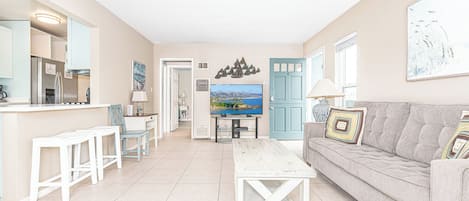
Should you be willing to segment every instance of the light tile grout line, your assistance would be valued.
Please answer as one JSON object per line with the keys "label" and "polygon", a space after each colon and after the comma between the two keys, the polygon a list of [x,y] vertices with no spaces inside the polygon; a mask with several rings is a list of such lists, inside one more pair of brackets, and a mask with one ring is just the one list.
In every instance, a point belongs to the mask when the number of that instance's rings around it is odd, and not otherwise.
{"label": "light tile grout line", "polygon": [[[188,169],[190,165],[193,161],[195,157],[195,153],[191,158],[190,162],[188,163],[184,169],[183,173],[179,177],[175,184],[173,186],[171,190],[168,194],[166,199],[164,200],[168,201],[169,199],[173,193],[177,185],[185,174]],[[199,146],[197,146],[196,152],[198,152]]]}
{"label": "light tile grout line", "polygon": [[[132,183],[131,184],[125,191],[120,192],[116,199],[113,201],[117,201],[124,195],[134,186],[144,177],[146,173],[143,174],[137,179]],[[147,170],[144,170],[144,172],[146,172],[154,167],[154,165],[152,166]],[[137,165],[141,165],[143,164],[140,162],[142,162],[144,158],[143,156],[141,161],[139,161],[140,164]],[[153,160],[157,161],[160,159],[155,159]],[[156,149],[155,152],[156,154]],[[150,144],[149,146],[151,146]],[[137,172],[136,174],[138,174]],[[150,153],[151,155],[151,152]]]}
{"label": "light tile grout line", "polygon": [[221,152],[221,158],[222,158],[221,162],[221,166],[219,174],[218,190],[217,193],[217,201],[220,201],[220,193],[222,185],[221,183],[222,177],[223,167],[223,163],[225,159],[224,156],[225,147],[226,146],[222,145],[223,148]]}

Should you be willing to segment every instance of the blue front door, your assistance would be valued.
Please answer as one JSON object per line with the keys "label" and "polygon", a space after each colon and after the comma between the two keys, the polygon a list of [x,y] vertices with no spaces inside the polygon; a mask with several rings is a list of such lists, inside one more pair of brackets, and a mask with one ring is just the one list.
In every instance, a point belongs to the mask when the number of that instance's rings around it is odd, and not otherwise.
{"label": "blue front door", "polygon": [[270,103],[269,107],[270,137],[274,139],[285,139],[290,140],[303,139],[303,124],[305,120],[305,79],[306,60],[302,58],[270,58]]}

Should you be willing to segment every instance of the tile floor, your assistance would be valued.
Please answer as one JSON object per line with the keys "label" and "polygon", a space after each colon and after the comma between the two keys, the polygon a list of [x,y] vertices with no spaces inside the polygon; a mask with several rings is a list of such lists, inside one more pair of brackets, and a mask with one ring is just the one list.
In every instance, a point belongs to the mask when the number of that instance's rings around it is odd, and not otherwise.
{"label": "tile floor", "polygon": [[[189,134],[189,128],[180,128],[164,139],[160,141],[158,149],[152,151],[151,155],[138,162],[134,159],[124,159],[123,169],[117,169],[115,165],[106,169],[104,180],[95,185],[91,185],[89,180],[84,181],[72,188],[71,201],[234,201],[233,165],[231,144],[219,144],[206,140],[191,140]],[[345,201],[354,199],[334,185],[325,180],[321,175],[311,181],[311,201]],[[41,199],[41,201],[60,201],[60,191],[57,190]],[[246,191],[247,201],[263,200],[249,187]],[[293,192],[287,200],[296,200],[298,192]],[[287,147],[293,147],[294,142],[286,142]],[[296,147],[293,151],[298,152],[301,148]]]}

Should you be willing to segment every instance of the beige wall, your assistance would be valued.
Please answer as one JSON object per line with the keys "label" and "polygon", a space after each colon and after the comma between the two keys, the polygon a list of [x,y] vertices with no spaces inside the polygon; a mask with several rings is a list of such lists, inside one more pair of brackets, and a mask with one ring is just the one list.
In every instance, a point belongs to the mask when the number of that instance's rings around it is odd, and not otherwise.
{"label": "beige wall", "polygon": [[[269,58],[295,58],[302,57],[302,45],[269,45],[265,44],[251,45],[217,44],[159,44],[154,46],[154,68],[159,69],[160,58],[193,58],[195,65],[200,62],[207,62],[209,69],[205,70],[194,69],[194,76],[197,78],[209,78],[212,83],[247,83],[264,84],[264,100],[263,115],[259,122],[259,135],[268,136],[269,130],[269,112],[268,108],[269,86]],[[241,56],[245,58],[246,62],[260,68],[262,71],[258,74],[245,77],[240,79],[224,78],[218,80],[214,78],[219,69],[233,64],[237,58],[241,59]],[[154,87],[155,91],[154,96],[155,110],[159,110],[159,101],[158,96],[159,82],[155,82]],[[204,116],[197,119],[197,115],[193,117],[195,121],[206,121],[210,118],[209,111],[206,111]],[[214,135],[213,126],[214,122],[212,119],[211,126],[211,134]],[[159,77],[159,71],[155,70],[154,77]]]}
{"label": "beige wall", "polygon": [[[41,0],[39,1],[65,14],[76,18],[84,23],[93,27],[92,36],[92,62],[93,64],[91,74],[91,95],[92,103],[129,104],[131,95],[131,64],[132,60],[136,60],[142,63],[146,64],[146,77],[147,91],[150,98],[153,97],[151,88],[153,84],[153,43],[148,40],[95,1],[96,0],[82,0],[78,1],[62,0]],[[145,106],[145,110],[152,111],[152,100]]]}
{"label": "beige wall", "polygon": [[329,25],[319,33],[304,43],[304,55],[308,56],[318,48],[325,47],[326,53],[326,77],[334,79],[334,44],[343,37],[356,31],[359,55],[358,62],[358,99],[376,101],[406,101],[436,104],[467,104],[469,100],[469,95],[463,93],[469,84],[469,77],[461,77],[435,80],[412,82],[406,82],[407,44],[407,7],[417,0],[362,0],[357,5]]}

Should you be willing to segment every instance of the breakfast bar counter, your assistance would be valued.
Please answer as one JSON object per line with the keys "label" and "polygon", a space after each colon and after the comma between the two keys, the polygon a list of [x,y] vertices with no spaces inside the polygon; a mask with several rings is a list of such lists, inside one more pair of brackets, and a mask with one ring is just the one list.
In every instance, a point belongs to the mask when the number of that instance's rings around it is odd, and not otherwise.
{"label": "breakfast bar counter", "polygon": [[[62,104],[58,105],[12,105],[0,106],[0,174],[0,196],[2,201],[15,201],[28,199],[31,168],[32,150],[32,139],[38,137],[52,136],[64,132],[104,125],[108,124],[108,105],[104,104],[94,105],[71,105]],[[52,149],[48,149],[41,152],[41,178],[46,178],[57,175],[60,172],[58,150]],[[109,142],[104,142],[105,150],[113,150],[113,143]],[[46,191],[54,189],[42,189]]]}
{"label": "breakfast bar counter", "polygon": [[34,112],[49,111],[70,110],[86,109],[101,108],[106,108],[110,106],[107,104],[53,104],[19,104],[17,105],[6,105],[0,106],[0,113],[13,113],[20,112],[18,113],[27,112]]}

